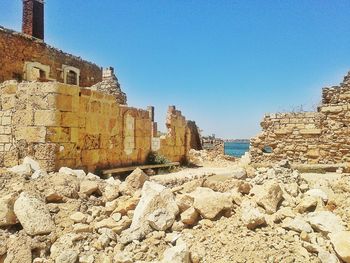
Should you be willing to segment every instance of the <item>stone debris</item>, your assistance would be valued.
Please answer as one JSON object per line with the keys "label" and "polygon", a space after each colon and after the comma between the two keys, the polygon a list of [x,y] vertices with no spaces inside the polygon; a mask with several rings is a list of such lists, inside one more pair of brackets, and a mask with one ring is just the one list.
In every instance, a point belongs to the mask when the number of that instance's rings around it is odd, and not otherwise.
{"label": "stone debris", "polygon": [[[326,183],[321,180],[309,181],[293,170],[286,163],[267,168],[254,168],[245,163],[244,171],[249,171],[249,175],[236,177],[229,173],[224,176],[211,175],[199,178],[191,176],[184,181],[179,174],[170,185],[167,180],[154,182],[153,177],[149,177],[138,169],[133,172],[124,180],[118,180],[113,178],[103,179],[93,174],[86,174],[78,170],[63,168],[57,173],[50,173],[33,179],[34,169],[26,176],[5,172],[0,177],[0,245],[0,262],[34,262],[38,263],[71,262],[95,263],[134,262],[142,263],[151,262],[247,262],[349,262],[349,220],[350,190],[348,175],[344,173]],[[227,167],[228,172],[237,169],[237,162],[231,168]]]}
{"label": "stone debris", "polygon": [[331,242],[334,247],[334,249],[339,256],[344,262],[349,263],[350,263],[350,232],[348,231],[341,231],[339,232],[338,232],[330,234],[330,238]]}
{"label": "stone debris", "polygon": [[277,210],[278,205],[282,199],[283,193],[281,188],[279,185],[276,181],[269,181],[267,182],[261,186],[258,185],[254,187],[251,191],[255,196],[256,202],[260,205],[265,209],[267,213],[272,214],[276,212]]}
{"label": "stone debris", "polygon": [[245,225],[248,229],[254,229],[259,226],[264,225],[266,222],[264,214],[258,209],[256,204],[253,201],[249,200],[244,200],[241,205],[242,215],[242,220]]}
{"label": "stone debris", "polygon": [[0,227],[12,225],[17,223],[17,218],[14,212],[14,208],[15,196],[12,194],[0,198]]}
{"label": "stone debris", "polygon": [[194,208],[198,211],[203,218],[214,219],[220,212],[224,210],[231,209],[233,204],[232,196],[228,193],[224,193],[216,192],[211,189],[202,187],[198,187],[195,191],[190,194],[194,200],[193,204]]}
{"label": "stone debris", "polygon": [[26,192],[22,192],[17,199],[14,204],[14,212],[19,221],[23,227],[26,233],[30,235],[35,235],[48,234],[55,230],[55,226],[54,222],[52,219],[47,207],[46,208],[45,203],[38,199],[34,196]]}

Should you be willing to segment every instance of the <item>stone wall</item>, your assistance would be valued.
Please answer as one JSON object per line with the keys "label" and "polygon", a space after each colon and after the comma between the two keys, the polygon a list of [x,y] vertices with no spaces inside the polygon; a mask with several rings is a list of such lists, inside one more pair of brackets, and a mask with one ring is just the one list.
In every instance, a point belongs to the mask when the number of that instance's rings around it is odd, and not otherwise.
{"label": "stone wall", "polygon": [[[251,147],[250,151],[253,162],[257,163],[278,161],[284,159],[288,159],[295,163],[313,163],[332,164],[345,163],[350,162],[350,86],[348,81],[349,74],[340,85],[328,88],[324,88],[322,94],[322,105],[318,107],[317,112],[287,113],[269,114],[265,116],[261,124],[263,130],[261,134],[251,140]],[[272,152],[267,154],[268,147]]]}
{"label": "stone wall", "polygon": [[42,68],[50,70],[45,80],[56,80],[60,82],[64,82],[63,72],[65,67],[72,67],[79,70],[80,78],[79,85],[83,87],[88,87],[94,85],[102,80],[102,69],[95,64],[85,61],[78,57],[62,52],[62,51],[49,46],[42,41],[26,35],[19,33],[0,27],[0,82],[13,79],[27,79],[27,75],[31,72],[26,72],[26,63],[31,62],[42,64]]}
{"label": "stone wall", "polygon": [[[165,138],[152,138],[153,123],[148,110],[137,109],[117,104],[115,96],[92,90],[55,82],[26,82],[6,81],[0,85],[1,124],[0,129],[0,165],[7,167],[17,164],[26,156],[31,156],[38,160],[48,171],[55,170],[62,166],[66,166],[93,171],[97,169],[140,164],[145,163],[150,150],[155,150],[164,155],[171,161],[178,161],[185,160],[190,146],[192,136],[186,120],[173,106],[169,108],[167,123],[169,131]],[[152,148],[153,140],[160,142],[157,150]]]}

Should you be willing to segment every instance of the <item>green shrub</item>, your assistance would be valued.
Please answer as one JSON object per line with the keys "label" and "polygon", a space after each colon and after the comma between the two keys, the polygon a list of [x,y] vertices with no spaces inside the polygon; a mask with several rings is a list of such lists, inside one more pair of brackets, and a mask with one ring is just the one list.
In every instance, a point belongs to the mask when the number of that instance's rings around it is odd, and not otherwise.
{"label": "green shrub", "polygon": [[163,164],[170,163],[170,161],[164,156],[157,153],[157,152],[152,151],[150,152],[149,153],[147,157],[147,163],[150,164]]}

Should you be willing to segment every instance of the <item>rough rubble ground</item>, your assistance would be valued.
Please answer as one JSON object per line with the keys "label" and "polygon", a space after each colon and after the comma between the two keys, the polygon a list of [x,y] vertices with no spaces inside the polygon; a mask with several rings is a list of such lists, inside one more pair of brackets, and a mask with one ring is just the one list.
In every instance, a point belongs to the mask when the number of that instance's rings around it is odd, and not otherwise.
{"label": "rough rubble ground", "polygon": [[[286,161],[271,168],[252,169],[247,156],[234,163],[224,159],[205,163],[215,167],[225,163],[223,170],[207,167],[191,170],[186,169],[176,174],[149,177],[137,169],[122,182],[111,178],[104,180],[92,174],[87,175],[82,171],[62,167],[58,173],[47,174],[38,167],[35,161],[27,158],[24,164],[13,168],[11,172],[3,169],[0,174],[0,263],[19,262],[68,262],[98,263],[159,262],[324,262],[350,262],[350,236],[349,232],[350,208],[350,178],[348,174],[301,174],[290,169]],[[202,153],[194,152],[203,160]]]}

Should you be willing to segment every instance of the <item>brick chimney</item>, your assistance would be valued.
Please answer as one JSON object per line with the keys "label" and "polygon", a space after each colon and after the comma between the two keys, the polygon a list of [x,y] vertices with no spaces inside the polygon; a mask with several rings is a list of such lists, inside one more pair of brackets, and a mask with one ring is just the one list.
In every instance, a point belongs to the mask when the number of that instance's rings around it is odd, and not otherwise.
{"label": "brick chimney", "polygon": [[44,40],[44,0],[23,0],[23,12],[22,27],[22,31],[23,33],[34,37],[39,39]]}

